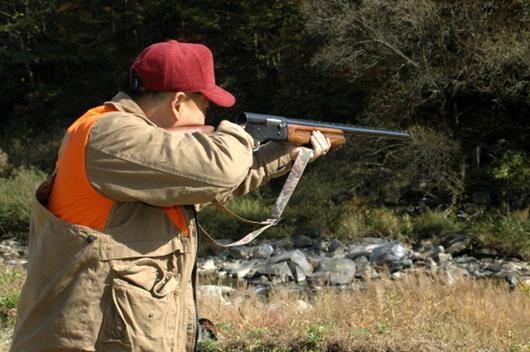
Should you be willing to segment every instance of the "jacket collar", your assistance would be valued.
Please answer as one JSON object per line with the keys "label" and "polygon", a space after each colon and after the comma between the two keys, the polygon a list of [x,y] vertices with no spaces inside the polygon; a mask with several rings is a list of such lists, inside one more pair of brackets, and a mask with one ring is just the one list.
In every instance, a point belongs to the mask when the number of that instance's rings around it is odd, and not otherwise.
{"label": "jacket collar", "polygon": [[114,96],[111,100],[104,103],[104,105],[111,105],[115,107],[118,111],[132,114],[143,119],[147,121],[152,125],[156,125],[152,121],[148,119],[144,112],[136,102],[127,94],[123,92],[120,92]]}

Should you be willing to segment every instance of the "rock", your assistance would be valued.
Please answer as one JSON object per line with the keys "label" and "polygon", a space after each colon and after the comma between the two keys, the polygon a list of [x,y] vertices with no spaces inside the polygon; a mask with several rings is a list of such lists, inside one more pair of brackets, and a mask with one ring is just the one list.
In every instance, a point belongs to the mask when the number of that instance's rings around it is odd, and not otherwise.
{"label": "rock", "polygon": [[465,256],[462,256],[455,258],[455,262],[459,264],[474,263],[478,262],[478,260],[477,259],[473,257],[467,256],[463,255]]}
{"label": "rock", "polygon": [[238,262],[226,264],[222,269],[222,270],[227,272],[228,277],[235,277],[240,278],[249,277],[253,276],[255,270],[261,263],[257,260],[251,260],[249,261]]}
{"label": "rock", "polygon": [[437,264],[432,258],[428,258],[428,259],[425,263],[425,265],[426,269],[432,272],[433,271],[437,270],[438,265]]}
{"label": "rock", "polygon": [[228,296],[236,291],[234,288],[228,286],[220,285],[201,285],[197,287],[200,294],[210,296]]}
{"label": "rock", "polygon": [[233,247],[229,248],[229,255],[231,258],[238,259],[249,259],[252,253],[253,248],[249,247],[241,246],[237,246],[239,247]]}
{"label": "rock", "polygon": [[360,256],[369,257],[372,253],[373,249],[381,245],[379,244],[369,244],[363,245],[359,244],[357,245],[353,245],[348,247],[346,255],[346,258],[354,260],[356,258]]}
{"label": "rock", "polygon": [[303,270],[295,264],[293,263],[288,263],[291,265],[289,265],[294,278],[294,281],[299,282],[307,281],[306,280],[306,275],[305,275]]}
{"label": "rock", "polygon": [[254,259],[266,259],[270,257],[274,252],[274,248],[269,244],[262,244],[258,246],[257,246],[252,249],[251,255],[250,257]]}
{"label": "rock", "polygon": [[469,237],[462,235],[456,235],[448,241],[445,246],[446,246],[446,252],[452,255],[458,254],[464,252],[470,244],[471,240]]}
{"label": "rock", "polygon": [[395,262],[398,262],[404,259],[407,255],[407,251],[405,247],[398,242],[392,242],[385,244],[381,245],[374,248],[370,257],[371,262],[381,265],[384,264],[390,265]]}
{"label": "rock", "polygon": [[336,239],[334,239],[330,242],[329,247],[329,251],[334,252],[341,248],[343,248],[345,247],[343,243],[340,241]]}
{"label": "rock", "polygon": [[217,271],[218,268],[217,267],[213,259],[207,259],[203,264],[198,267],[198,271],[201,273],[209,273]]}
{"label": "rock", "polygon": [[320,240],[313,244],[312,248],[317,251],[328,252],[329,250],[329,242],[325,240]]}
{"label": "rock", "polygon": [[277,263],[267,263],[260,266],[255,269],[255,273],[259,275],[264,275],[270,277],[274,279],[278,279],[282,282],[294,281],[295,277],[287,261]]}
{"label": "rock", "polygon": [[505,277],[505,280],[508,285],[510,289],[514,289],[516,288],[518,283],[519,283],[519,279],[515,276],[511,275]]}
{"label": "rock", "polygon": [[352,260],[345,258],[326,258],[324,257],[320,259],[320,265],[318,271],[314,273],[314,277],[318,280],[323,281],[328,284],[335,285],[343,285],[350,284],[353,280],[355,273],[356,269],[355,264]]}
{"label": "rock", "polygon": [[311,311],[315,308],[309,303],[299,299],[295,303],[295,308],[297,312],[302,313],[309,311]]}
{"label": "rock", "polygon": [[294,237],[293,238],[293,243],[294,247],[299,248],[313,247],[313,241],[310,237],[303,235],[299,235]]}
{"label": "rock", "polygon": [[403,278],[404,276],[403,272],[393,272],[390,277],[392,281],[393,280],[397,280]]}
{"label": "rock", "polygon": [[373,268],[370,264],[369,260],[364,256],[360,256],[356,258],[355,258],[354,262],[356,267],[355,277],[358,278],[366,280],[373,278],[376,276],[375,270]]}
{"label": "rock", "polygon": [[446,263],[438,268],[437,272],[444,283],[451,285],[464,277],[469,276],[469,273],[465,269],[458,267],[451,263]]}
{"label": "rock", "polygon": [[290,261],[297,265],[302,271],[305,276],[310,276],[313,272],[313,266],[309,262],[303,252],[299,250],[296,250],[288,252],[269,258],[271,263],[276,263],[284,261]]}
{"label": "rock", "polygon": [[390,268],[390,272],[393,273],[403,270],[411,267],[413,263],[411,259],[402,259],[404,260],[391,262]]}
{"label": "rock", "polygon": [[452,262],[452,255],[449,253],[439,253],[433,258],[437,261],[436,262],[442,265],[446,263]]}

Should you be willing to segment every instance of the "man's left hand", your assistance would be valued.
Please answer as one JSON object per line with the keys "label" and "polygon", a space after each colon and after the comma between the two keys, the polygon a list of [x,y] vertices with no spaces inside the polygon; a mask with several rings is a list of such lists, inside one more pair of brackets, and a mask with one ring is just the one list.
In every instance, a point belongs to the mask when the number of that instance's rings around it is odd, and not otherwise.
{"label": "man's left hand", "polygon": [[[312,153],[310,161],[313,161],[319,157],[328,153],[331,147],[331,139],[327,138],[319,131],[313,131],[311,138]],[[291,145],[289,148],[289,153],[292,160],[295,160],[300,150],[301,146]]]}

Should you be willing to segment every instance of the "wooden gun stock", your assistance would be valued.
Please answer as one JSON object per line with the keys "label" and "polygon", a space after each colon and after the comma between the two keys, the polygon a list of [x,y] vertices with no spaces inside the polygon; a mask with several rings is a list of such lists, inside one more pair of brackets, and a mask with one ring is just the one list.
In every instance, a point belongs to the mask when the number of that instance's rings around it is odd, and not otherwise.
{"label": "wooden gun stock", "polygon": [[302,145],[309,144],[311,136],[313,131],[320,131],[325,137],[330,139],[332,147],[338,147],[345,143],[345,139],[343,131],[339,129],[316,127],[292,124],[287,126],[288,128],[288,141],[294,144],[298,144]]}

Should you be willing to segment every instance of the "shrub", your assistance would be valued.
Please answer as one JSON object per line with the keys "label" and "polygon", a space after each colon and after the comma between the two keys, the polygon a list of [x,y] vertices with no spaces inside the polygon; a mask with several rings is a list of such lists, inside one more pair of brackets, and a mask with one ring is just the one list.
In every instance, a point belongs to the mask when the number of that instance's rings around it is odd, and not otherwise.
{"label": "shrub", "polygon": [[530,219],[528,211],[518,211],[505,215],[490,215],[472,225],[469,233],[478,241],[480,245],[491,249],[495,251],[500,255],[521,257],[525,260],[530,260]]}
{"label": "shrub", "polygon": [[503,200],[509,204],[512,204],[519,208],[530,203],[530,156],[523,152],[507,151],[498,162],[495,163],[491,171],[492,171],[494,178],[499,183],[499,187],[503,195]]}
{"label": "shrub", "polygon": [[48,172],[52,172],[55,165],[55,161],[57,157],[57,153],[62,139],[63,131],[58,130],[50,134],[27,137],[0,138],[0,145],[9,156],[10,163],[15,167],[35,167]]}
{"label": "shrub", "polygon": [[337,222],[334,235],[339,239],[353,240],[368,236],[376,236],[404,240],[406,241],[408,236],[412,233],[413,226],[411,217],[407,214],[399,215],[395,210],[383,207],[377,208],[373,208],[366,205],[362,205],[358,200],[353,200],[343,207]]}
{"label": "shrub", "polygon": [[14,171],[10,177],[6,178],[0,178],[0,238],[13,237],[23,238],[28,230],[31,207],[31,200],[34,192],[38,184],[43,181],[45,177],[44,173],[37,169],[22,167]]}
{"label": "shrub", "polygon": [[456,232],[459,228],[458,224],[447,216],[446,216],[444,212],[435,210],[428,210],[416,218],[414,222],[414,231],[419,238],[426,237],[441,237]]}

